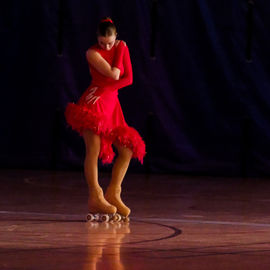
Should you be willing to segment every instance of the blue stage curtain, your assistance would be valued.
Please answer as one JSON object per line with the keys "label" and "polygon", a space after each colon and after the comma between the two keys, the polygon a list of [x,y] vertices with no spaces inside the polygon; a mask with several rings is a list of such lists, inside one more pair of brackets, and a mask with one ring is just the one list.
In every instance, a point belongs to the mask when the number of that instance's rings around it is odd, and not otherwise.
{"label": "blue stage curtain", "polygon": [[133,159],[130,170],[138,172],[199,174],[229,176],[270,176],[270,52],[269,19],[270,1],[254,1],[254,6],[248,1],[222,0],[218,1],[202,0],[169,0],[140,0],[124,1],[116,0],[70,1],[15,1],[4,1],[0,4],[1,58],[1,131],[0,160],[2,168],[82,169],[84,156],[84,146],[82,138],[68,127],[64,118],[64,112],[67,102],[76,102],[91,81],[85,56],[85,51],[96,42],[96,29],[99,18],[110,15],[118,27],[119,38],[126,41],[130,49],[134,73],[134,84],[119,91],[119,97],[127,123],[138,130],[146,142],[147,153],[143,167]]}

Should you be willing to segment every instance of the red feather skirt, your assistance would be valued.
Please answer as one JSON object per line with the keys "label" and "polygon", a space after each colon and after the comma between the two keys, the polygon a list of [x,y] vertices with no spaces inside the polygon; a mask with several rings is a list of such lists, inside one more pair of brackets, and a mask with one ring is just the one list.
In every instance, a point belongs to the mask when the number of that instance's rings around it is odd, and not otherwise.
{"label": "red feather skirt", "polygon": [[110,163],[113,161],[115,154],[112,147],[112,143],[116,142],[122,146],[131,149],[133,153],[133,158],[137,158],[143,165],[143,159],[146,153],[145,150],[145,144],[137,130],[132,127],[128,126],[124,118],[120,103],[118,97],[118,91],[116,91],[105,93],[97,100],[95,104],[87,103],[86,97],[89,93],[89,90],[94,87],[91,85],[82,95],[77,103],[68,103],[65,110],[65,114],[66,120],[72,129],[78,132],[81,137],[84,130],[91,130],[101,138],[101,148],[99,156],[103,164]]}

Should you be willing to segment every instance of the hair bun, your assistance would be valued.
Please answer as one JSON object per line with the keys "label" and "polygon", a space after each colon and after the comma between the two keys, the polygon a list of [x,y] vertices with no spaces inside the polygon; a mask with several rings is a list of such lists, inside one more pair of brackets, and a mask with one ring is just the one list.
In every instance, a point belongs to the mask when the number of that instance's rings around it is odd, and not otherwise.
{"label": "hair bun", "polygon": [[109,36],[114,34],[116,35],[117,33],[116,28],[114,23],[110,17],[103,17],[99,22],[99,23],[97,31],[97,35],[100,36]]}

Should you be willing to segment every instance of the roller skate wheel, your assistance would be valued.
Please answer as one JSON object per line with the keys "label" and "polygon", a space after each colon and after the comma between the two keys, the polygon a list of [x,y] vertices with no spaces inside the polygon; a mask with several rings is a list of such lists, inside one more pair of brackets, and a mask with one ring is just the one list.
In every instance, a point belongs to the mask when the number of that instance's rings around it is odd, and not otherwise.
{"label": "roller skate wheel", "polygon": [[95,218],[94,215],[93,215],[89,213],[89,215],[88,213],[86,217],[87,221],[94,221]]}
{"label": "roller skate wheel", "polygon": [[110,220],[110,222],[116,222],[117,220],[117,218],[116,213],[115,216],[114,214]]}
{"label": "roller skate wheel", "polygon": [[130,218],[128,217],[123,217],[122,219],[123,221],[128,223],[130,220]]}
{"label": "roller skate wheel", "polygon": [[101,215],[100,218],[101,221],[104,222],[109,222],[110,219],[108,215]]}
{"label": "roller skate wheel", "polygon": [[121,215],[117,214],[115,214],[114,219],[115,222],[120,222],[121,220]]}

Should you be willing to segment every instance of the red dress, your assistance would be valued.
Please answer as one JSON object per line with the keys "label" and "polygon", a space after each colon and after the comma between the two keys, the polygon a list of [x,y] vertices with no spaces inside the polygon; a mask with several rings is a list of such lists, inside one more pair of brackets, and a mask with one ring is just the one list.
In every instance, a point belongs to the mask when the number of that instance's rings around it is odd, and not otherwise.
{"label": "red dress", "polygon": [[[82,95],[77,103],[68,103],[65,111],[65,115],[67,123],[82,136],[82,131],[89,129],[101,137],[101,148],[99,156],[103,164],[112,162],[115,154],[112,148],[112,143],[116,142],[122,146],[130,148],[133,152],[133,158],[137,158],[143,165],[143,159],[145,155],[145,144],[138,132],[132,127],[128,126],[124,118],[120,103],[118,97],[118,89],[126,86],[132,84],[133,78],[132,69],[128,46],[123,46],[122,41],[117,47],[113,46],[109,51],[103,49],[97,44],[91,47],[90,49],[96,50],[111,66],[119,68],[121,72],[119,81],[105,76],[100,73],[89,63],[90,72],[92,77],[92,81],[90,85]],[[88,92],[94,87],[98,87],[97,92],[100,97],[94,104],[87,99]]]}

